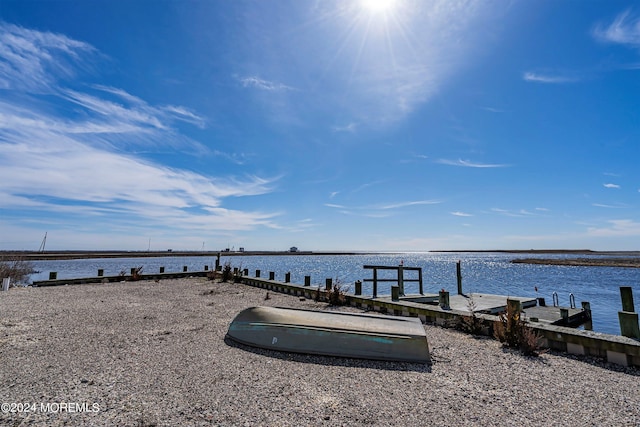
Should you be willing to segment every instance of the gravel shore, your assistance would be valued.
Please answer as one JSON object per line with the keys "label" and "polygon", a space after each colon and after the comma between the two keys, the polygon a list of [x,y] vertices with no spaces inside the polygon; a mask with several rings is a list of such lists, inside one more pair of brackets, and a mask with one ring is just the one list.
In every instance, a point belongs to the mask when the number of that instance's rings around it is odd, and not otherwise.
{"label": "gravel shore", "polygon": [[[504,349],[493,339],[476,337],[425,324],[433,361],[432,365],[347,359],[283,353],[251,348],[224,339],[230,322],[243,308],[259,305],[327,309],[326,304],[269,292],[243,285],[211,282],[204,279],[191,279],[35,288],[14,288],[0,296],[0,426],[81,426],[237,426],[357,426],[362,425],[513,426],[569,425],[574,426],[640,426],[640,370],[607,364],[599,360],[547,353],[538,358],[528,358]],[[10,407],[30,412],[4,412]]]}

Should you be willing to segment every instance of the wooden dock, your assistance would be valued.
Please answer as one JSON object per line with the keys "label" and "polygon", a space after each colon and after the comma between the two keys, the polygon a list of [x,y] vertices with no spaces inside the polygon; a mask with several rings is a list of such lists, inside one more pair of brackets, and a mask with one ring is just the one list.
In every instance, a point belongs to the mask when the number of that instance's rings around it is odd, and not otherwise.
{"label": "wooden dock", "polygon": [[[519,301],[523,310],[523,316],[528,321],[575,327],[588,323],[590,319],[590,313],[582,308],[577,308],[554,306],[539,306],[537,298],[474,293],[469,294],[449,296],[449,305],[451,309],[460,312],[479,313],[496,315],[506,310],[507,299]],[[399,298],[399,302],[406,302],[439,305],[439,294],[425,294],[423,295],[409,295]]]}

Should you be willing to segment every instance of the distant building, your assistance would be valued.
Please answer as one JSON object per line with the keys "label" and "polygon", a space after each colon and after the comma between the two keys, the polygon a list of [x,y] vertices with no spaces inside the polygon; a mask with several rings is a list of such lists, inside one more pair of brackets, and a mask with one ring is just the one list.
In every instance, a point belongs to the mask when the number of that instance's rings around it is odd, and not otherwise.
{"label": "distant building", "polygon": [[245,248],[244,247],[240,247],[239,250],[239,252],[244,252],[245,250]]}
{"label": "distant building", "polygon": [[289,251],[290,252],[298,252],[298,248],[294,246],[290,248]]}

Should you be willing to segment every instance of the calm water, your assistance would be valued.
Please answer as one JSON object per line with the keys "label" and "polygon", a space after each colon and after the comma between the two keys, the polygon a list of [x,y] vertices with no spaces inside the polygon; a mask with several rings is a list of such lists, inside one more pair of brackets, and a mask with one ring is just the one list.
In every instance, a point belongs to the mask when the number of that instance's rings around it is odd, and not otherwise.
{"label": "calm water", "polygon": [[[569,306],[569,297],[572,292],[579,308],[581,300],[591,302],[594,331],[620,334],[617,313],[621,308],[619,286],[632,286],[638,311],[640,296],[640,269],[628,268],[550,266],[515,264],[508,262],[519,255],[492,253],[471,254],[467,253],[405,253],[401,254],[317,256],[310,255],[274,256],[245,256],[221,257],[221,263],[230,262],[233,267],[247,268],[252,276],[258,268],[262,277],[268,277],[268,271],[274,271],[278,280],[284,280],[285,272],[291,272],[292,283],[304,283],[304,275],[311,275],[312,285],[324,285],[325,279],[330,278],[350,288],[355,281],[371,278],[372,271],[363,269],[363,264],[396,266],[402,261],[406,267],[421,267],[423,272],[424,293],[434,293],[443,288],[453,293],[457,291],[456,276],[456,260],[462,260],[463,289],[465,293],[473,292],[530,297],[544,297],[550,306],[554,290],[558,294],[560,305]],[[189,271],[203,271],[204,265],[215,266],[215,258],[203,257],[159,257],[153,258],[90,259],[84,260],[35,261],[34,266],[40,273],[33,275],[31,280],[47,280],[49,271],[57,271],[59,279],[97,276],[97,269],[104,269],[104,275],[116,275],[124,269],[127,273],[133,267],[143,266],[143,273],[159,272],[160,266],[165,266],[167,272],[180,272],[185,265]],[[407,282],[404,291],[410,293],[418,293],[418,283]],[[390,294],[391,283],[383,283],[378,290],[379,295]],[[363,283],[363,293],[370,295],[372,291],[370,283]],[[545,258],[561,258],[563,255],[540,255]],[[418,276],[407,271],[406,277],[411,278]],[[387,277],[381,274],[379,278],[392,277],[393,271]],[[533,257],[527,254],[520,257]]]}

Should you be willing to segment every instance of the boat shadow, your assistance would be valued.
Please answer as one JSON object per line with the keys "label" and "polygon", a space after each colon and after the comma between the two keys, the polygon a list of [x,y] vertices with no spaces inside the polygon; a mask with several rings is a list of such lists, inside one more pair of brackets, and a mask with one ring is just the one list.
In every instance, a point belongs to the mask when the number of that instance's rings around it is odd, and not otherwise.
{"label": "boat shadow", "polygon": [[224,341],[226,345],[245,351],[270,358],[301,363],[305,363],[328,366],[363,368],[393,371],[407,371],[428,373],[432,373],[432,366],[428,364],[396,361],[388,361],[365,359],[348,358],[344,357],[299,353],[288,352],[272,350],[249,346],[235,341],[226,334]]}

